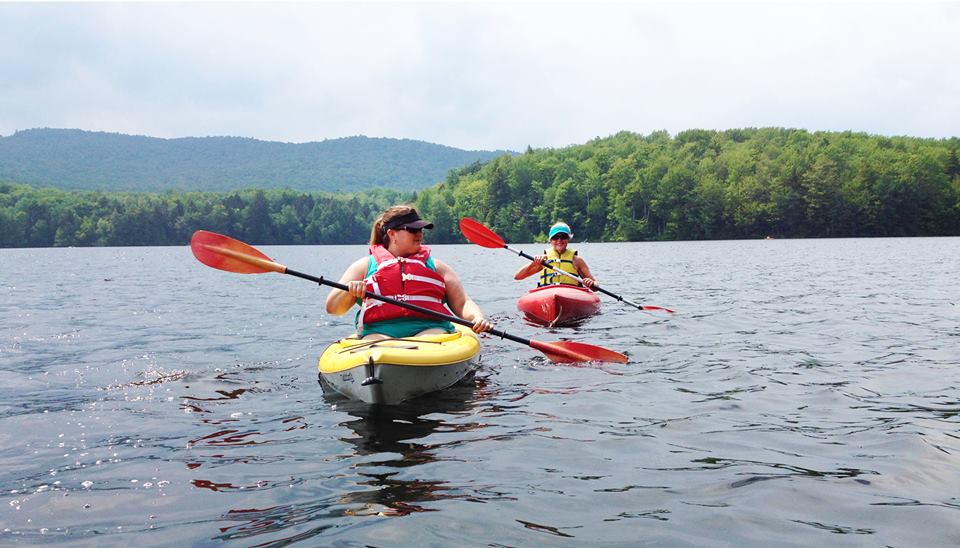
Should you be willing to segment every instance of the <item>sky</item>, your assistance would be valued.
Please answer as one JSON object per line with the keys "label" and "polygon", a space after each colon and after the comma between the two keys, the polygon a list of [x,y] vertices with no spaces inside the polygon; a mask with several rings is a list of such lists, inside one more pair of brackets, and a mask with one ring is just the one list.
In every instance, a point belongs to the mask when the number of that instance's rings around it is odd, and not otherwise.
{"label": "sky", "polygon": [[237,136],[296,143],[360,135],[421,140],[471,150],[559,148],[626,131],[641,133],[768,126],[937,138],[960,136],[960,2],[688,1],[654,2],[494,2],[477,0],[452,2],[122,3],[0,3],[0,136],[36,127],[73,128],[170,138],[193,136]]}

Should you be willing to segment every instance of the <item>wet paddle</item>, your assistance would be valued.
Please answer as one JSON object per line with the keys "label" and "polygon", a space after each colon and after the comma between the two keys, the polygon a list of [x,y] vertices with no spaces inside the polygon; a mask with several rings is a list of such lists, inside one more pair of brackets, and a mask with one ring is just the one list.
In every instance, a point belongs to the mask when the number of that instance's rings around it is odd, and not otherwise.
{"label": "wet paddle", "polygon": [[[459,225],[462,233],[473,243],[488,248],[504,248],[532,261],[535,258],[519,250],[508,246],[500,236],[484,225],[475,220],[465,216],[460,221]],[[640,305],[604,289],[595,284],[591,288],[641,310],[648,311],[660,310],[672,313],[675,311],[666,308],[652,305]],[[575,279],[579,282],[584,282],[579,276],[560,270],[549,265],[543,265],[567,277]]]}
{"label": "wet paddle", "polygon": [[[212,232],[198,230],[192,235],[191,248],[196,258],[205,265],[222,270],[243,274],[274,272],[291,275],[323,285],[347,291],[348,287],[340,283],[295,271],[275,262],[266,255],[246,243]],[[490,334],[529,346],[542,352],[552,361],[560,363],[571,363],[592,361],[627,363],[627,356],[609,349],[584,343],[569,341],[545,342],[525,339],[491,328]],[[469,327],[474,323],[456,316],[444,314],[428,309],[374,293],[366,293],[371,298]]]}

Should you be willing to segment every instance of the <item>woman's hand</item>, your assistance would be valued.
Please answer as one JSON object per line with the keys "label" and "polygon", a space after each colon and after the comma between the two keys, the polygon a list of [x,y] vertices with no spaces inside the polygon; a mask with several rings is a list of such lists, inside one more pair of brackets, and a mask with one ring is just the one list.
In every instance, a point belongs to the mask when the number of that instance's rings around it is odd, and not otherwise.
{"label": "woman's hand", "polygon": [[485,332],[490,330],[494,327],[487,319],[482,316],[478,316],[480,317],[474,319],[472,329],[476,333],[480,333]]}
{"label": "woman's hand", "polygon": [[352,280],[347,283],[348,289],[348,293],[352,296],[358,299],[362,299],[365,295],[366,291],[366,283],[361,280]]}
{"label": "woman's hand", "polygon": [[593,286],[598,283],[595,279],[591,278],[583,278],[583,284],[588,288],[593,289]]}
{"label": "woman's hand", "polygon": [[350,265],[338,281],[346,286],[346,290],[335,288],[328,293],[325,307],[327,312],[334,315],[343,315],[356,304],[357,299],[362,299],[366,293],[364,279],[368,265],[368,257],[363,257]]}

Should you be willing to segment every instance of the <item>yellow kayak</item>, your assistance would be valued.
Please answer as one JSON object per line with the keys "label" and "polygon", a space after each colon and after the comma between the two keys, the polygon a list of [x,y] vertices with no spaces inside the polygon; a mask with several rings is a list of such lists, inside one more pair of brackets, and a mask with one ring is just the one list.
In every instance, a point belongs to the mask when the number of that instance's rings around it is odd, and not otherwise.
{"label": "yellow kayak", "polygon": [[342,339],[328,346],[320,357],[318,366],[320,377],[331,388],[349,398],[375,404],[395,404],[431,392],[449,387],[475,371],[479,362],[480,344],[476,334],[469,328],[455,324],[456,332],[452,333],[370,341],[353,337]]}

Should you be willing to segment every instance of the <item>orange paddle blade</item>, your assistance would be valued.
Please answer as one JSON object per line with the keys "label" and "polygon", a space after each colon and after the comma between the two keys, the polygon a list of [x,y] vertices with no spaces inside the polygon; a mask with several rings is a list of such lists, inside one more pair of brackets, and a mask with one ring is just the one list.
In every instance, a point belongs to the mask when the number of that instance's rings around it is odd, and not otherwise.
{"label": "orange paddle blade", "polygon": [[560,363],[572,363],[594,361],[617,363],[627,363],[629,357],[618,352],[601,347],[584,343],[569,341],[545,342],[530,340],[530,346],[544,353],[552,361]]}
{"label": "orange paddle blade", "polygon": [[660,310],[665,311],[669,313],[674,313],[674,311],[670,309],[663,307],[652,305],[637,305],[641,310],[648,311]]}
{"label": "orange paddle blade", "polygon": [[468,240],[475,244],[489,248],[504,248],[506,245],[503,239],[489,228],[475,220],[468,217],[463,217],[460,221],[459,226],[461,231]]}
{"label": "orange paddle blade", "polygon": [[272,272],[285,273],[286,267],[277,263],[255,248],[245,243],[223,235],[198,229],[193,235],[191,241],[191,248],[194,255],[200,262],[213,268],[242,274]]}

